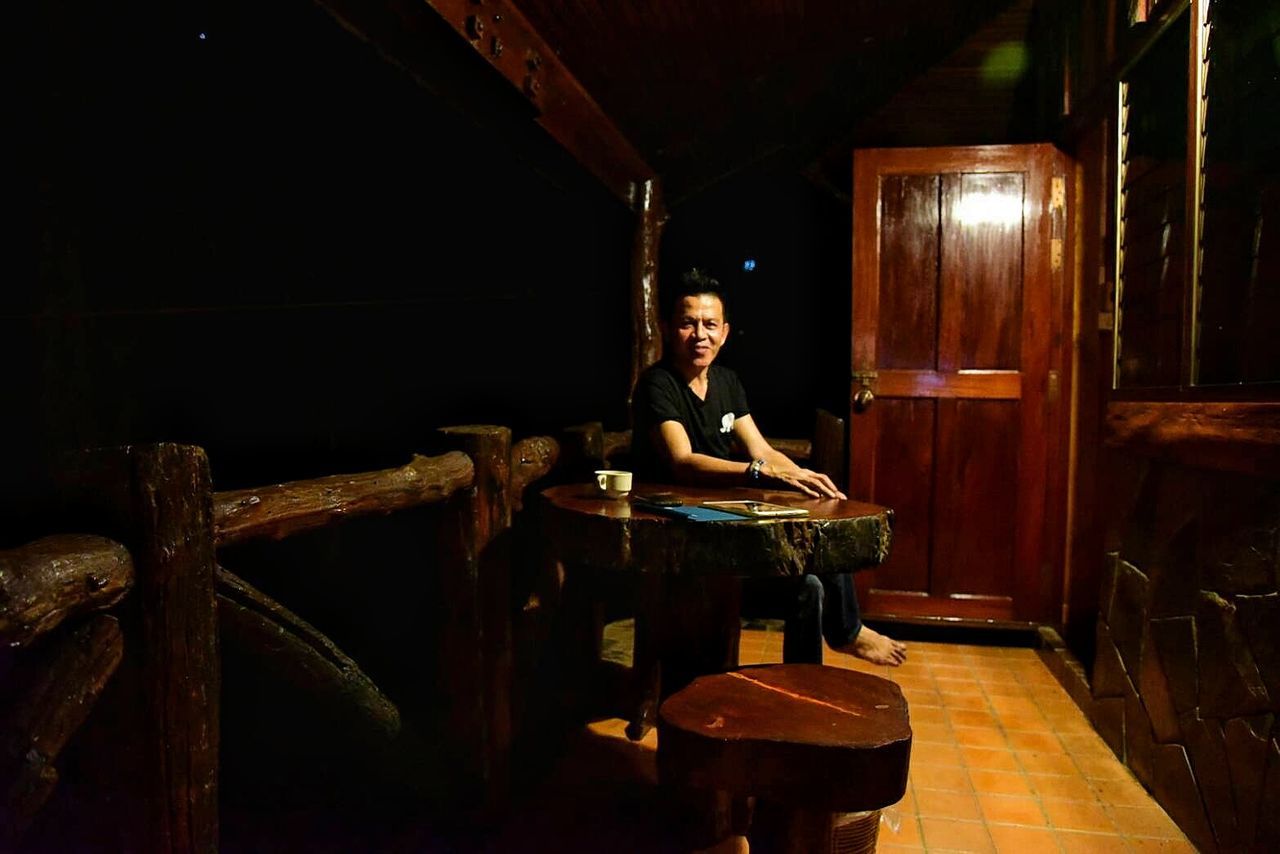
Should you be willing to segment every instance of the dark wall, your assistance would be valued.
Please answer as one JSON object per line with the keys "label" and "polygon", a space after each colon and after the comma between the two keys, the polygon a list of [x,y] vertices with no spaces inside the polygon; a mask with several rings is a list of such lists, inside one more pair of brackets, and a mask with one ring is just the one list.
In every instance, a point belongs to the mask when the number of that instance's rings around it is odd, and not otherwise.
{"label": "dark wall", "polygon": [[523,99],[484,67],[444,24],[424,35],[439,71],[420,85],[307,1],[112,10],[86,4],[46,2],[37,17],[34,264],[0,294],[0,354],[5,370],[5,462],[28,463],[64,448],[158,440],[192,442],[209,449],[216,487],[398,463],[426,446],[433,428],[450,423],[495,422],[528,434],[590,419],[623,425],[628,351],[627,282],[633,217],[537,128]]}
{"label": "dark wall", "polygon": [[1102,586],[1089,715],[1097,730],[1201,851],[1267,851],[1280,847],[1280,734],[1273,723],[1280,710],[1280,481],[1188,467],[1171,461],[1136,457],[1123,450],[1110,450],[1103,459],[1107,560]]}
{"label": "dark wall", "polygon": [[[807,437],[813,433],[815,407],[822,406],[843,417],[847,415],[851,303],[851,214],[848,204],[819,189],[796,172],[752,170],[720,183],[674,208],[663,240],[662,275],[665,279],[697,265],[722,281],[729,304],[731,332],[720,361],[738,371],[745,384],[756,422],[768,436]],[[747,260],[755,261],[754,271],[743,270]]]}

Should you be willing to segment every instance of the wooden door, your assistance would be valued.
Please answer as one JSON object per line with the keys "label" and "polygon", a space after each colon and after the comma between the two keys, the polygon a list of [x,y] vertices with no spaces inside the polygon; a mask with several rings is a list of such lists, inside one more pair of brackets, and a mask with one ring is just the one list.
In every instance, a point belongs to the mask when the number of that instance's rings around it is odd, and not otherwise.
{"label": "wooden door", "polygon": [[[854,156],[853,371],[850,424],[850,495],[894,508],[895,524],[891,556],[881,568],[858,575],[863,612],[870,617],[935,617],[1004,621],[1055,621],[1061,602],[1066,460],[1062,390],[1069,387],[1069,297],[1064,268],[1068,251],[1065,202],[1069,163],[1049,145],[860,150]],[[869,390],[875,398],[864,410],[857,397]]]}

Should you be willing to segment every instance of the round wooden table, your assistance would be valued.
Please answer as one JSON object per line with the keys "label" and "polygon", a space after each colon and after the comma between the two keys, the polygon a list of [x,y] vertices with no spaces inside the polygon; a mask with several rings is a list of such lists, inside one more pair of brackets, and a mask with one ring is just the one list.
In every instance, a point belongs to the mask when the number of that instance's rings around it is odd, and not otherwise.
{"label": "round wooden table", "polygon": [[780,577],[854,571],[880,564],[888,555],[891,540],[892,510],[858,501],[808,498],[797,492],[742,488],[709,488],[637,483],[631,495],[672,491],[690,506],[709,500],[746,499],[803,507],[810,512],[804,517],[697,522],[673,517],[626,498],[608,500],[591,484],[569,484],[549,488],[542,493],[542,526],[558,559],[581,572],[627,578],[634,581],[636,620],[633,697],[625,700],[631,721],[628,733],[638,739],[655,719],[658,700],[682,688],[695,677],[737,667],[741,577]]}

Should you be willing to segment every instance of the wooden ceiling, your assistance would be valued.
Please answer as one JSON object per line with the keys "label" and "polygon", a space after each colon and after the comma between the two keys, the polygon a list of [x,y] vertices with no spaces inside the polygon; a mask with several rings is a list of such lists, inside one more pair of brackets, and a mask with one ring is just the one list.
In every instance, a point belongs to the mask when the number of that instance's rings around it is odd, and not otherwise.
{"label": "wooden ceiling", "polygon": [[675,202],[729,174],[770,157],[800,168],[819,158],[912,79],[955,50],[976,30],[1010,5],[1010,0],[743,0],[716,3],[682,0],[513,0],[528,21],[664,181],[669,199]]}

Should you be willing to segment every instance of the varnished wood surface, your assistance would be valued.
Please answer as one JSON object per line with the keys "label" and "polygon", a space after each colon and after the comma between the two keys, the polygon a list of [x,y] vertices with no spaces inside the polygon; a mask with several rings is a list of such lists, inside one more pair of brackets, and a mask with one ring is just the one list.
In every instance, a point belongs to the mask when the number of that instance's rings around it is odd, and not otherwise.
{"label": "varnished wood surface", "polygon": [[1244,403],[1176,403],[1135,401],[1109,403],[1106,409],[1104,440],[1107,445],[1147,455],[1166,458],[1194,467],[1280,477],[1280,403],[1270,402]]}
{"label": "varnished wood surface", "polygon": [[1026,278],[1034,279],[1034,272],[1024,270],[1024,227],[1035,227],[1034,221],[1024,225],[1024,184],[1029,163],[1017,171],[970,174],[966,172],[942,174],[942,229],[939,289],[938,369],[944,373],[970,369],[1018,370],[1022,348],[1023,294]]}
{"label": "varnished wood surface", "polygon": [[60,624],[66,618],[110,607],[120,600],[134,583],[133,560],[124,546],[104,537],[71,534],[45,537],[15,549],[0,551],[0,641],[10,645],[24,645]]}
{"label": "varnished wood surface", "polygon": [[664,702],[659,711],[659,767],[664,781],[758,797],[789,806],[848,811],[877,809],[899,801],[905,790],[912,738],[906,702],[897,684],[869,674],[811,664],[757,666],[700,677]]}
{"label": "varnished wood surface", "polygon": [[441,648],[430,651],[440,658],[442,675],[449,687],[450,702],[446,718],[451,736],[448,755],[455,766],[453,795],[460,797],[459,805],[475,812],[474,819],[499,811],[509,794],[511,736],[512,625],[510,596],[512,507],[510,493],[511,429],[493,425],[459,425],[439,430],[447,442],[474,462],[474,488],[460,491],[449,504],[456,517],[444,525],[442,594],[450,604]]}
{"label": "varnished wood surface", "polygon": [[357,516],[375,513],[385,513],[446,499],[456,491],[472,484],[475,466],[465,454],[455,451],[435,457],[414,456],[411,462],[399,468],[345,475],[337,475],[258,488],[217,492],[214,496],[214,513],[217,544],[221,546],[261,537],[279,538]]}
{"label": "varnished wood surface", "polygon": [[[506,0],[488,0],[483,5],[469,0],[427,0],[427,5],[440,14],[475,50],[478,55],[511,83],[534,106],[540,124],[620,199],[631,204],[636,185],[654,177],[654,171],[561,59],[559,51],[547,43],[516,5]],[[322,4],[339,10],[359,28],[360,21],[369,16],[368,10],[346,0],[325,0]]]}
{"label": "varnished wood surface", "polygon": [[1022,392],[1022,377],[1019,371],[993,370],[965,371],[952,373],[924,370],[880,370],[874,387],[877,397],[956,398],[1019,399]]}
{"label": "varnished wood surface", "polygon": [[[858,578],[867,613],[920,616],[945,616],[960,596],[978,596],[1009,609],[1000,618],[1047,619],[1056,612],[1054,579],[1061,570],[1063,525],[1045,523],[1051,502],[1046,491],[1066,457],[1065,419],[1070,336],[1064,333],[1073,307],[1061,268],[1050,269],[1050,240],[1066,237],[1065,216],[1050,205],[1051,178],[1069,174],[1062,156],[1048,145],[864,150],[855,153],[854,278],[849,483],[851,496],[895,507],[903,519],[897,553],[885,565]],[[878,401],[862,413],[851,404],[867,376]]]}
{"label": "varnished wood surface", "polygon": [[92,758],[120,781],[121,796],[117,801],[121,831],[134,837],[123,843],[126,850],[201,852],[218,850],[218,773],[221,667],[217,642],[212,491],[207,456],[199,447],[162,443],[81,452],[69,458],[60,474],[68,504],[86,515],[83,520],[130,548],[137,580],[129,601],[134,607],[122,614],[126,657],[119,674],[120,690],[112,692],[131,724],[118,733],[109,755]]}
{"label": "varnished wood surface", "polygon": [[863,502],[808,498],[794,492],[741,488],[704,488],[641,483],[634,486],[633,493],[672,491],[689,504],[718,499],[762,500],[808,508],[810,516],[786,519],[691,522],[644,508],[628,498],[613,500],[601,497],[592,484],[567,484],[544,490],[542,503],[547,533],[564,559],[610,571],[686,574],[787,575],[855,570],[881,563],[890,551],[892,510]]}
{"label": "varnished wood surface", "polygon": [[637,215],[631,262],[631,314],[632,326],[630,382],[628,392],[628,404],[639,376],[646,368],[662,358],[662,337],[658,286],[661,237],[667,218],[660,180],[652,178],[637,185],[634,205]]}
{"label": "varnished wood surface", "polygon": [[546,436],[532,436],[513,443],[510,454],[510,480],[509,489],[513,511],[518,511],[522,509],[525,488],[549,474],[554,467],[560,455],[560,447],[554,438]]}
{"label": "varnished wood surface", "polygon": [[7,677],[5,702],[0,704],[0,732],[5,733],[0,753],[0,844],[13,842],[35,816],[58,782],[56,763],[65,745],[83,724],[120,663],[123,655],[123,640],[118,621],[110,615],[96,615],[74,630],[63,634],[27,666]]}

